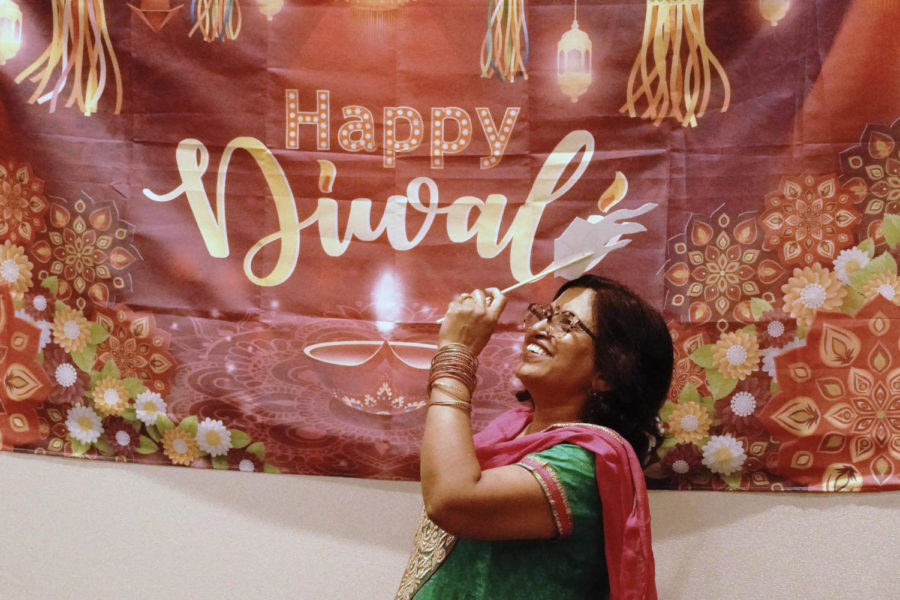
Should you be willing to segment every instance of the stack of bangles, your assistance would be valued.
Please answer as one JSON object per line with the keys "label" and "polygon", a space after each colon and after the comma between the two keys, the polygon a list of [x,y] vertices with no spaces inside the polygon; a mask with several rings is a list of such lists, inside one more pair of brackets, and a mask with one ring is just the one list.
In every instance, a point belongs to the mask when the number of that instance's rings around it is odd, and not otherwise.
{"label": "stack of bangles", "polygon": [[[443,346],[438,350],[432,360],[428,388],[429,397],[433,389],[439,389],[451,398],[431,400],[428,405],[449,406],[471,413],[472,408],[470,399],[476,384],[476,374],[478,363],[476,356],[466,345],[458,343],[451,343]],[[451,384],[447,379],[453,380],[462,385]],[[446,381],[437,381],[442,379]]]}

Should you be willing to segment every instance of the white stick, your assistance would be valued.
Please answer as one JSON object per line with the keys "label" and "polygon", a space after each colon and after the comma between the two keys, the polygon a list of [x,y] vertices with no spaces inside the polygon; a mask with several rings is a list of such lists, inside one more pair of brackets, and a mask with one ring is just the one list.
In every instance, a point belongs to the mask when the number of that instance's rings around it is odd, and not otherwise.
{"label": "white stick", "polygon": [[[557,266],[554,262],[543,271],[523,281],[501,290],[501,294],[505,294],[516,289],[535,282],[555,272],[590,258],[594,256],[594,252],[586,252],[586,253]],[[436,323],[442,323],[445,318],[441,318]],[[490,302],[490,297],[487,298],[488,302]]]}
{"label": "white stick", "polygon": [[594,252],[588,252],[567,262],[559,265],[552,264],[543,271],[526,280],[513,285],[501,291],[502,294],[505,294],[520,287],[536,282],[544,277],[564,268],[571,266],[579,262],[587,259],[593,256]]}

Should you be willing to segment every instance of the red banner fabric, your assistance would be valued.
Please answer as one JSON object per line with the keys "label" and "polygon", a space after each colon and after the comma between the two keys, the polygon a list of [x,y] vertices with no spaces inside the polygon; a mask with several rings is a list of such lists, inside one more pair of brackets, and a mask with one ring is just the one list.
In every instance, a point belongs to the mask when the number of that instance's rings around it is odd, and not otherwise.
{"label": "red banner fabric", "polygon": [[[211,468],[393,479],[416,479],[427,375],[441,314],[454,294],[478,287],[509,287],[569,261],[557,275],[572,278],[585,269],[621,280],[663,311],[676,346],[674,382],[659,419],[666,438],[645,473],[651,488],[878,492],[900,487],[900,279],[900,41],[888,24],[900,19],[900,2],[754,0],[712,1],[266,0],[25,2],[0,0],[0,438],[3,450]],[[499,330],[481,357],[473,420],[477,429],[516,403],[519,325],[528,301],[548,299],[563,279],[552,275],[513,291]]]}

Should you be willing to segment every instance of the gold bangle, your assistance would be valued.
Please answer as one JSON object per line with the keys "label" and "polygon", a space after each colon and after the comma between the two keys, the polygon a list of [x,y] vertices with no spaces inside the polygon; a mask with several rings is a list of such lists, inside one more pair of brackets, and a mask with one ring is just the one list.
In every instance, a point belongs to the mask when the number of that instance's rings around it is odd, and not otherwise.
{"label": "gold bangle", "polygon": [[437,389],[442,391],[456,400],[462,402],[470,403],[471,402],[461,395],[461,389],[454,386],[439,382],[434,382],[431,386],[432,389]]}
{"label": "gold bangle", "polygon": [[454,408],[465,411],[467,414],[471,414],[472,407],[470,403],[457,400],[433,400],[428,403],[428,406],[446,406]]}
{"label": "gold bangle", "polygon": [[467,377],[461,377],[460,375],[448,372],[440,372],[442,373],[437,373],[430,377],[428,391],[430,391],[436,381],[440,379],[451,379],[459,382],[464,386],[471,396],[475,388],[475,381]]}

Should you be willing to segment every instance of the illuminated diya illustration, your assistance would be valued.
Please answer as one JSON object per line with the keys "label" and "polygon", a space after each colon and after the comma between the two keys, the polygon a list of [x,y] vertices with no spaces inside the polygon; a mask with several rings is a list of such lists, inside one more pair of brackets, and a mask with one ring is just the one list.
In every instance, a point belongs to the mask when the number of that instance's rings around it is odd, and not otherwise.
{"label": "illuminated diya illustration", "polygon": [[425,384],[432,357],[437,347],[433,344],[380,340],[340,340],[309,345],[304,349],[304,354],[321,363],[317,370],[336,398],[349,407],[366,413],[380,415],[396,415],[415,411],[425,406],[426,401]]}
{"label": "illuminated diya illustration", "polygon": [[[399,323],[416,319],[409,307],[405,306],[399,282],[391,272],[384,272],[373,289],[371,309],[374,313],[377,339],[340,339],[307,345],[303,350],[306,355],[320,363],[317,370],[324,382],[332,391],[332,395],[350,408],[373,415],[397,415],[411,412],[424,407],[427,400],[425,386],[431,359],[436,349],[436,344],[391,339]],[[351,333],[344,331],[339,336],[361,337],[359,332]]]}

